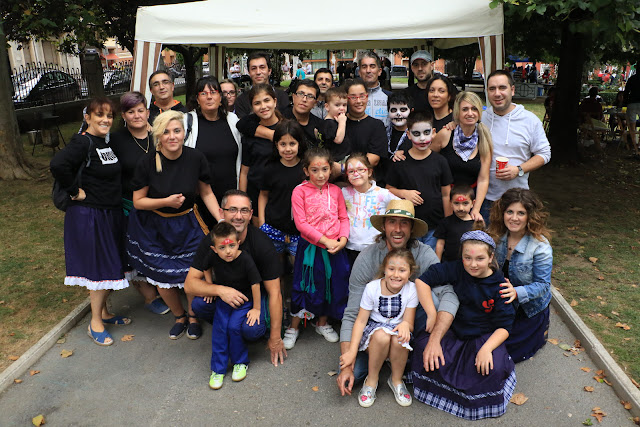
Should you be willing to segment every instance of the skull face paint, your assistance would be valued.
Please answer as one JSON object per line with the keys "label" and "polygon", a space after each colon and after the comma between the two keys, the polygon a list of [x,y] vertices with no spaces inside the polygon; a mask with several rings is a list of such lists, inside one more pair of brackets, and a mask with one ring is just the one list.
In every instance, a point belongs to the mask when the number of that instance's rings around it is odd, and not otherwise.
{"label": "skull face paint", "polygon": [[394,127],[400,128],[404,128],[407,123],[407,119],[410,113],[410,110],[407,104],[390,103],[388,115]]}

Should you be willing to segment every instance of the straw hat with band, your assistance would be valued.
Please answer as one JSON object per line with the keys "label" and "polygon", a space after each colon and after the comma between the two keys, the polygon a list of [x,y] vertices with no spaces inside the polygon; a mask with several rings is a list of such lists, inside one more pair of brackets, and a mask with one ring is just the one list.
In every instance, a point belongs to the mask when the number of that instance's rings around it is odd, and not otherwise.
{"label": "straw hat with band", "polygon": [[424,236],[428,230],[428,225],[422,220],[415,217],[415,211],[413,203],[407,200],[401,199],[397,200],[391,200],[388,204],[384,215],[373,215],[370,219],[372,226],[380,232],[384,232],[383,225],[384,227],[384,218],[389,217],[394,217],[407,218],[413,220],[413,225],[411,233],[411,237],[416,238]]}

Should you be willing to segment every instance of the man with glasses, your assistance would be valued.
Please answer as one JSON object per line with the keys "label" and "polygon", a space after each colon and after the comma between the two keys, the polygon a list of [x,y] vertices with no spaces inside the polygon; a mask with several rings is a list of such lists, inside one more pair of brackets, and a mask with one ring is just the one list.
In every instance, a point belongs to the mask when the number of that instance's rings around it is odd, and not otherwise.
{"label": "man with glasses", "polygon": [[360,77],[366,85],[368,96],[366,114],[383,122],[385,128],[389,126],[390,121],[388,116],[387,101],[391,92],[384,90],[380,85],[379,78],[382,72],[381,60],[375,52],[371,51],[366,51],[360,57],[358,65]]}
{"label": "man with glasses", "polygon": [[174,85],[173,78],[165,71],[161,70],[157,70],[149,77],[149,84],[151,92],[153,96],[153,100],[149,108],[149,123],[153,124],[154,119],[161,113],[165,111],[172,110],[180,111],[184,113],[188,112],[186,107],[180,102],[174,99]]}
{"label": "man with glasses", "polygon": [[[262,277],[260,321],[251,326],[245,323],[242,327],[242,337],[248,341],[255,341],[267,334],[266,318],[270,318],[270,327],[268,345],[271,355],[271,362],[276,366],[283,363],[287,354],[281,338],[281,331],[283,310],[280,280],[282,269],[278,254],[269,237],[262,231],[250,224],[253,211],[249,197],[245,192],[238,190],[228,190],[220,202],[222,217],[238,231],[239,250],[246,251],[252,257]],[[215,305],[211,301],[213,297],[217,297],[233,307],[238,307],[248,300],[244,294],[230,287],[215,283],[215,279],[211,277],[212,258],[217,256],[212,249],[212,235],[208,234],[202,241],[196,253],[184,284],[185,293],[195,296],[191,306],[198,317],[212,323],[215,315]]]}
{"label": "man with glasses", "polygon": [[316,104],[317,97],[320,93],[320,89],[314,81],[308,80],[301,80],[297,85],[292,97],[293,102],[292,106],[286,109],[283,114],[287,118],[296,120],[304,130],[306,141],[308,147],[314,147],[324,143],[323,136],[325,133],[325,121],[310,113]]}
{"label": "man with glasses", "polygon": [[316,104],[311,111],[311,115],[312,114],[324,120],[326,118],[327,112],[324,105],[324,97],[327,90],[333,86],[333,73],[327,68],[321,68],[316,71],[314,76],[314,80],[318,86],[320,92]]}
{"label": "man with glasses", "polygon": [[408,86],[405,92],[413,101],[413,108],[417,111],[431,111],[431,108],[428,102],[427,95],[427,84],[433,75],[433,60],[431,54],[424,50],[420,50],[413,53],[410,59],[411,69],[417,81],[417,83],[411,86]]}
{"label": "man with glasses", "polygon": [[[269,79],[272,71],[269,54],[265,52],[253,52],[248,57],[248,71],[253,85],[261,83],[269,83]],[[247,92],[243,92],[236,100],[236,113],[240,119],[252,113],[252,109],[250,103]],[[282,112],[289,104],[289,99],[286,93],[279,89],[275,89],[276,93],[277,103],[276,108]],[[263,136],[256,134],[256,136]]]}

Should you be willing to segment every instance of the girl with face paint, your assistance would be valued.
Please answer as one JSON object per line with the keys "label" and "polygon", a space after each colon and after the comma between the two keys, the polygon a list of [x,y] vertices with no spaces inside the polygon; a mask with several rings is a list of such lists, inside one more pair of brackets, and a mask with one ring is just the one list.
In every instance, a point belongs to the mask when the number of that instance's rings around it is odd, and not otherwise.
{"label": "girl with face paint", "polygon": [[347,159],[345,168],[349,186],[341,188],[345,200],[350,226],[349,238],[346,248],[351,267],[361,250],[374,242],[376,237],[379,233],[371,224],[370,219],[371,215],[381,215],[385,213],[386,206],[391,199],[399,199],[386,189],[378,187],[373,179],[373,170],[366,156],[360,153],[354,153]]}

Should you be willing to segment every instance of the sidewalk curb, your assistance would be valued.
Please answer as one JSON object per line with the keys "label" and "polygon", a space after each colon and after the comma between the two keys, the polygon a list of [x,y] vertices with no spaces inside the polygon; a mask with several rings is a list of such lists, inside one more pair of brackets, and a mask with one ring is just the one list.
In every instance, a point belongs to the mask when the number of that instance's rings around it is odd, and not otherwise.
{"label": "sidewalk curb", "polygon": [[14,379],[18,378],[24,374],[39,358],[55,344],[60,337],[76,325],[90,310],[90,300],[87,298],[81,303],[62,320],[57,324],[44,336],[18,359],[0,374],[0,393],[4,392],[10,385],[14,383]]}
{"label": "sidewalk curb", "polygon": [[551,286],[552,297],[551,303],[572,333],[580,340],[582,346],[588,353],[598,367],[606,372],[607,377],[612,383],[613,388],[620,399],[631,403],[632,407],[629,411],[633,416],[640,416],[640,390],[636,388],[625,373],[618,365],[608,352],[560,293],[556,288]]}

